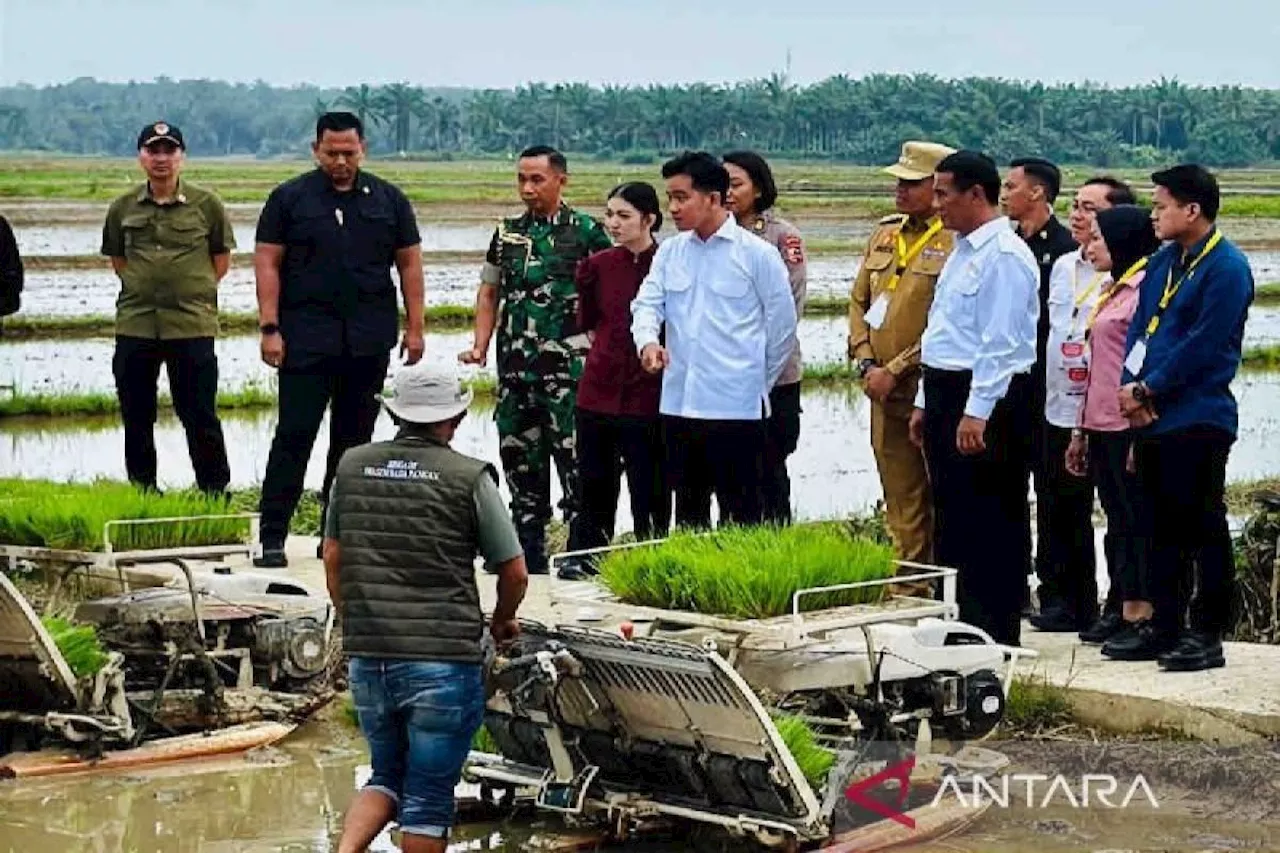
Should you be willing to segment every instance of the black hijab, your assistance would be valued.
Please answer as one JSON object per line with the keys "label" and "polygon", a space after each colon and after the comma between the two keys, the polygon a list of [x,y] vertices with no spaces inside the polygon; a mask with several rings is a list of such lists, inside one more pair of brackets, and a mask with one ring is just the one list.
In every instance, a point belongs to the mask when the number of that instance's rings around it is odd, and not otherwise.
{"label": "black hijab", "polygon": [[1155,252],[1161,244],[1155,235],[1148,209],[1134,205],[1119,205],[1097,212],[1097,223],[1112,260],[1111,277],[1117,281],[1133,264]]}

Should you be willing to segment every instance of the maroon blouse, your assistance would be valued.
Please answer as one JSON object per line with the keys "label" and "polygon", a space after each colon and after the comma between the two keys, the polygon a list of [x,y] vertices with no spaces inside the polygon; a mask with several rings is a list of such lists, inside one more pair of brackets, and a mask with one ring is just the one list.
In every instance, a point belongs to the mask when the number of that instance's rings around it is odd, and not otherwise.
{"label": "maroon blouse", "polygon": [[621,245],[594,254],[579,262],[576,275],[578,294],[578,326],[581,331],[595,333],[578,387],[577,407],[601,414],[656,417],[658,413],[662,379],[660,374],[647,374],[641,366],[631,332],[631,304],[648,272],[656,250],[656,244],[637,256]]}

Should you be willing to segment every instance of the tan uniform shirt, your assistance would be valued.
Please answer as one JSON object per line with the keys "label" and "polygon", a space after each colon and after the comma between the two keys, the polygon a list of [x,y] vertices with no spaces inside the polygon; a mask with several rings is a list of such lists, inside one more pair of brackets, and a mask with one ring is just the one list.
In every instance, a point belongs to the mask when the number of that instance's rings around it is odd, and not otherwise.
{"label": "tan uniform shirt", "polygon": [[[807,295],[807,267],[802,239],[797,228],[769,210],[762,213],[747,229],[777,248],[788,270],[789,281],[795,304],[797,320],[802,318]],[[802,359],[798,335],[794,348],[775,386],[783,386],[800,381],[802,376]]]}
{"label": "tan uniform shirt", "polygon": [[898,377],[898,382],[888,400],[896,408],[909,408],[915,396],[919,375],[921,339],[925,329],[937,279],[954,245],[954,233],[945,229],[939,230],[919,251],[904,270],[895,290],[890,294],[886,314],[879,328],[872,330],[865,317],[879,296],[886,291],[899,262],[897,236],[901,232],[908,250],[926,233],[931,223],[912,220],[899,213],[882,220],[870,239],[861,269],[854,283],[850,303],[849,355],[855,361],[872,359]]}

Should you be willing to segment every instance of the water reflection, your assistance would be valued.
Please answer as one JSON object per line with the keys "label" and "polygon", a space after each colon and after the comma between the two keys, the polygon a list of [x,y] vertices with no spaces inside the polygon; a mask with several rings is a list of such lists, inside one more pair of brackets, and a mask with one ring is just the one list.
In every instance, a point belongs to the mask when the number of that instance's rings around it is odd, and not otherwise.
{"label": "water reflection", "polygon": [[[869,408],[858,389],[810,390],[804,394],[801,439],[791,462],[794,504],[802,517],[828,517],[858,511],[874,503],[880,496],[880,485],[869,443]],[[123,478],[123,432],[116,418],[80,419],[0,419],[0,475],[85,481],[98,477]],[[1229,459],[1228,478],[1233,480],[1280,474],[1280,375],[1249,373],[1233,384],[1241,409],[1239,438]],[[227,416],[224,421],[234,487],[257,486],[263,476],[275,422],[273,410]],[[194,483],[182,428],[169,414],[157,426],[157,446],[162,465],[160,480],[163,487],[181,487]],[[498,438],[490,407],[481,402],[463,423],[455,443],[461,452],[497,461]],[[318,488],[323,479],[328,423],[325,419],[306,474],[307,488]],[[390,437],[395,430],[384,414],[379,420],[374,438]],[[620,506],[619,529],[630,529],[625,495]],[[553,476],[553,492],[557,500],[560,492]]]}
{"label": "water reflection", "polygon": [[[15,226],[15,235],[22,255],[54,256],[96,255],[101,247],[101,219],[96,222],[79,224],[48,224]],[[493,225],[468,225],[428,222],[419,217],[419,228],[424,251],[477,251],[485,248],[492,232]],[[236,252],[253,252],[256,218],[247,222],[233,217],[233,229],[237,243]],[[98,212],[99,217],[105,216],[106,210],[105,205]]]}
{"label": "water reflection", "polygon": [[[0,384],[11,384],[22,391],[33,393],[112,391],[114,387],[111,364],[114,341],[105,338],[78,340],[24,340],[0,344]],[[236,336],[218,339],[216,346],[220,361],[220,385],[224,390],[271,382],[276,373],[261,362],[259,351],[259,339],[255,336]],[[841,316],[803,319],[798,333],[807,359],[814,364],[843,360],[846,348],[847,326]],[[457,353],[470,346],[472,338],[470,331],[427,333],[427,358],[440,361],[455,360]],[[491,347],[489,371],[491,374],[494,355]],[[167,388],[167,379],[162,375],[162,388]],[[397,369],[394,357],[390,373]]]}

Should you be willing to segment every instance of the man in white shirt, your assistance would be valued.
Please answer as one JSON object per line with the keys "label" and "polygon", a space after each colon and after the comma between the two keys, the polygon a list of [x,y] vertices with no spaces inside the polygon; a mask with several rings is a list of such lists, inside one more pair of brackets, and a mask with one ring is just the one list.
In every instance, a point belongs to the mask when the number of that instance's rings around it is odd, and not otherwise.
{"label": "man in white shirt", "polygon": [[[1045,482],[1037,493],[1040,541],[1036,544],[1040,611],[1029,619],[1033,627],[1048,632],[1077,632],[1090,628],[1098,616],[1097,560],[1093,526],[1094,491],[1092,479],[1072,475],[1066,468],[1065,457],[1073,430],[1078,427],[1088,376],[1086,336],[1091,315],[1110,279],[1105,273],[1098,273],[1083,255],[1097,212],[1121,204],[1136,204],[1132,190],[1118,179],[1103,176],[1090,179],[1077,190],[1068,224],[1077,249],[1058,258],[1051,270],[1047,302],[1049,327],[1046,350],[1046,391],[1038,472]],[[1118,615],[1121,606],[1115,589],[1108,592],[1108,611]]]}
{"label": "man in white shirt", "polygon": [[958,233],[955,246],[941,272],[922,342],[923,380],[919,387],[910,424],[911,440],[924,449],[935,500],[935,562],[958,570],[957,599],[961,619],[987,631],[997,642],[1019,645],[1025,568],[1021,533],[1027,499],[1024,472],[1026,432],[1033,422],[1030,372],[1036,361],[1040,277],[1034,256],[998,209],[1001,177],[993,161],[982,153],[961,150],[941,160],[935,171],[935,205],[945,227]]}
{"label": "man in white shirt", "polygon": [[765,429],[770,390],[779,378],[796,341],[797,316],[786,269],[778,250],[739,225],[724,204],[731,180],[723,164],[705,152],[689,152],[668,162],[663,167],[671,215],[680,233],[660,244],[648,274],[632,304],[632,334],[645,370],[664,373],[660,406],[678,527],[710,527],[707,493],[715,494],[722,522],[746,525],[760,523]]}

